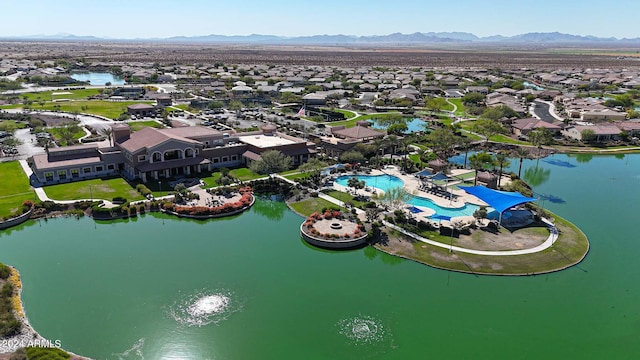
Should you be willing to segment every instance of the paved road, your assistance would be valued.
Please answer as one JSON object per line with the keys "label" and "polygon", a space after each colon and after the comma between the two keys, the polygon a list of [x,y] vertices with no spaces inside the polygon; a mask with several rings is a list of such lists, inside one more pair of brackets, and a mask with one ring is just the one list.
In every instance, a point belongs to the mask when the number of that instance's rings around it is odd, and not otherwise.
{"label": "paved road", "polygon": [[552,115],[550,109],[551,105],[549,103],[537,100],[533,101],[533,110],[535,114],[539,118],[544,121],[549,123],[553,123],[558,121],[562,121],[562,119],[559,119]]}

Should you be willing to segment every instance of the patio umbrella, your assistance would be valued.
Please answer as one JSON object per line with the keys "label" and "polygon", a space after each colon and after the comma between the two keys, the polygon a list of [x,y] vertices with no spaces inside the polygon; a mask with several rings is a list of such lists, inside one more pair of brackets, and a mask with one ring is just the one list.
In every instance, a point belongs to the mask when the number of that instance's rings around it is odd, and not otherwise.
{"label": "patio umbrella", "polygon": [[419,213],[424,211],[414,206],[411,206],[409,209],[410,212],[414,214]]}

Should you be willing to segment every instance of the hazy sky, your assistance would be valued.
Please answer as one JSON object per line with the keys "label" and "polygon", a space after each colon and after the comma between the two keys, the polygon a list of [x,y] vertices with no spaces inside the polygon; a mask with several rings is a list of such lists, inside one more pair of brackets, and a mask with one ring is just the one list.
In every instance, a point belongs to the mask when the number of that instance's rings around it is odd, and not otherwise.
{"label": "hazy sky", "polygon": [[367,35],[382,35],[397,32],[401,33],[454,31],[469,32],[482,36],[499,34],[507,36],[530,32],[558,32],[606,37],[640,37],[640,28],[637,21],[640,10],[640,0],[450,0],[403,0],[399,1],[379,0],[299,0],[295,1],[275,0],[183,0],[179,1],[169,0],[6,0],[1,2],[0,36],[11,36],[65,33],[117,38],[138,38],[204,35],[213,34],[233,35],[264,34],[291,36],[326,34]]}

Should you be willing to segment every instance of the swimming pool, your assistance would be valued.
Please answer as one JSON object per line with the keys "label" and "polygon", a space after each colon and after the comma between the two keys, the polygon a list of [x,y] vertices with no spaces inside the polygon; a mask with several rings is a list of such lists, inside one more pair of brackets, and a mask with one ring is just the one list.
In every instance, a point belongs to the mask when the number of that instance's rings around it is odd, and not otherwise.
{"label": "swimming pool", "polygon": [[343,186],[348,187],[348,180],[353,177],[355,177],[365,182],[366,186],[372,187],[386,191],[391,188],[395,188],[404,186],[404,182],[397,177],[385,174],[383,175],[355,175],[341,176],[336,179],[335,182]]}
{"label": "swimming pool", "polygon": [[[366,186],[373,187],[386,191],[391,188],[394,188],[404,186],[404,182],[399,178],[395,176],[385,174],[383,175],[350,175],[338,177],[335,181],[338,184],[347,187],[349,178],[355,177],[361,180],[365,181]],[[463,207],[457,208],[445,208],[436,204],[430,199],[412,195],[408,203],[415,206],[421,206],[429,208],[435,211],[434,215],[441,215],[453,217],[460,216],[472,216],[475,210],[476,210],[480,207],[474,204],[466,203]]]}

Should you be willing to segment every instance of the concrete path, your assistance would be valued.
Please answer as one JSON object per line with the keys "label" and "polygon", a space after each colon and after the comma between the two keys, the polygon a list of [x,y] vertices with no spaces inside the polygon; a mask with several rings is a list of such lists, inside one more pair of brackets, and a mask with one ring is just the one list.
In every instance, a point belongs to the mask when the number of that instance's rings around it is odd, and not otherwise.
{"label": "concrete path", "polygon": [[470,249],[449,245],[424,238],[418,235],[409,232],[395,225],[383,220],[384,225],[419,241],[442,248],[448,249],[452,251],[478,255],[493,256],[505,256],[522,255],[540,252],[552,246],[558,237],[558,232],[556,227],[551,223],[545,219],[543,220],[548,226],[550,232],[549,236],[545,242],[535,247],[527,249],[515,250],[487,251]]}

